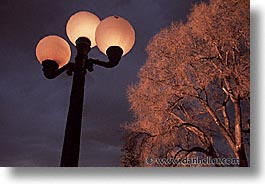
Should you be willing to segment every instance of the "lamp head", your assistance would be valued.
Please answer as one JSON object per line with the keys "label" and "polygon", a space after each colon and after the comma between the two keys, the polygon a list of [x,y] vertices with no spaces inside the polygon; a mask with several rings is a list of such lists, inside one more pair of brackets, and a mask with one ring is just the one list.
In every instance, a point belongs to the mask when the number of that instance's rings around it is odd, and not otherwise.
{"label": "lamp head", "polygon": [[59,66],[55,61],[51,60],[46,60],[42,62],[43,69],[42,69],[44,74],[46,78],[51,79],[55,78],[55,75],[54,75],[56,71],[57,69],[58,71]]}
{"label": "lamp head", "polygon": [[127,54],[132,48],[135,42],[135,32],[132,26],[126,19],[116,16],[110,16],[101,21],[96,30],[96,41],[97,45],[101,52],[107,55],[107,49],[113,46],[117,46],[121,48],[123,52],[123,55]]}
{"label": "lamp head", "polygon": [[106,52],[107,55],[110,61],[111,63],[111,61],[115,61],[120,60],[123,54],[123,50],[118,46],[112,46],[108,48]]}
{"label": "lamp head", "polygon": [[66,27],[66,32],[69,39],[73,44],[76,44],[77,39],[81,37],[85,37],[89,39],[91,42],[91,47],[92,47],[96,46],[95,37],[95,32],[97,27],[100,22],[100,20],[97,16],[92,13],[85,11],[80,11],[71,16],[68,21]]}
{"label": "lamp head", "polygon": [[86,55],[90,52],[91,48],[91,42],[88,38],[84,37],[80,37],[76,40],[75,44],[76,42],[76,48],[78,52],[79,53],[85,55]]}
{"label": "lamp head", "polygon": [[61,67],[67,64],[70,60],[71,54],[71,50],[69,45],[64,39],[60,37],[55,35],[50,35],[52,36],[43,37],[45,38],[41,39],[37,45],[36,50],[36,56],[38,60],[41,64],[46,60],[53,61],[60,67]]}

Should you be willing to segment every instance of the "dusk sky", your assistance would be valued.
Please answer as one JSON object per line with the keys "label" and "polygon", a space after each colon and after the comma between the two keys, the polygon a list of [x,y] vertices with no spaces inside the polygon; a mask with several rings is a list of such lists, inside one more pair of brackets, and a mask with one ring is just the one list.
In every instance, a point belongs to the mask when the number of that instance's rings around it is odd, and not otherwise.
{"label": "dusk sky", "polygon": [[[200,2],[196,0],[77,0],[62,1],[40,0],[36,1],[32,0],[2,0],[0,4],[0,33],[1,37],[0,48],[1,63],[0,72],[0,106],[1,110],[0,121],[0,166],[55,166],[59,165],[69,103],[72,82],[72,78],[65,73],[53,80],[46,79],[41,71],[42,67],[38,62],[35,55],[35,47],[39,40],[45,36],[53,34],[63,37],[70,44],[65,32],[65,26],[70,16],[75,13],[82,10],[93,12],[101,19],[113,15],[118,15],[130,21],[136,31],[136,43],[134,47],[121,61],[119,66],[113,69],[107,69],[95,66],[93,73],[88,73],[86,77],[85,96],[82,127],[80,166],[120,166],[120,161],[122,138],[122,130],[120,126],[125,123],[132,121],[133,117],[129,110],[129,105],[126,94],[128,86],[137,83],[137,73],[147,58],[145,50],[149,40],[162,29],[168,26],[174,21],[185,21],[193,4]],[[89,57],[105,60],[107,59],[95,46],[90,53]],[[75,49],[72,44],[72,62],[76,53]]]}

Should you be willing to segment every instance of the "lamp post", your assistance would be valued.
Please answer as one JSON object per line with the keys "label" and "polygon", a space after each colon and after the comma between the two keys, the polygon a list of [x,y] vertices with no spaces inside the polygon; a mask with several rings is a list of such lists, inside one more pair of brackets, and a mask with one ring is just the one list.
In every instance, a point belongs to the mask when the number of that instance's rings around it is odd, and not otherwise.
{"label": "lamp post", "polygon": [[[66,41],[60,37],[54,35],[48,36],[40,40],[36,48],[36,54],[37,58],[42,65],[44,74],[49,79],[54,79],[65,71],[69,76],[73,76],[72,90],[71,92],[69,109],[67,119],[63,146],[60,165],[62,167],[78,167],[80,147],[81,129],[83,105],[84,94],[85,76],[87,71],[92,72],[94,65],[102,66],[106,68],[112,68],[118,65],[122,56],[128,53],[133,47],[135,40],[135,31],[128,21],[118,16],[112,16],[100,21],[97,16],[89,12],[81,11],[71,16],[66,27],[66,32],[69,39],[76,47],[77,53],[74,63],[69,62],[71,55],[70,47]],[[88,54],[93,46],[98,45],[99,50],[108,56],[109,61],[107,62],[88,58]]]}

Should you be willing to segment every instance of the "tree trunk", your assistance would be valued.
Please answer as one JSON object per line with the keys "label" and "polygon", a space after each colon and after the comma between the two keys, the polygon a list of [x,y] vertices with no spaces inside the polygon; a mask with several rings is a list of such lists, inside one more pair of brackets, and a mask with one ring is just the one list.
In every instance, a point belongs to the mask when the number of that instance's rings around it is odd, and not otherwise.
{"label": "tree trunk", "polygon": [[236,157],[240,160],[240,167],[247,167],[248,165],[247,159],[244,146],[242,132],[242,122],[241,113],[240,100],[236,99],[233,100],[234,105],[235,117],[235,148],[236,148],[235,152]]}

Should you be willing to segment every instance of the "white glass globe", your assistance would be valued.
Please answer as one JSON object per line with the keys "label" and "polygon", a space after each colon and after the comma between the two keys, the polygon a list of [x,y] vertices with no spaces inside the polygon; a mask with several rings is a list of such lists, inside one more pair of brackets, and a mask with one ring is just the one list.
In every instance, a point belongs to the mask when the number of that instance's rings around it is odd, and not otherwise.
{"label": "white glass globe", "polygon": [[106,54],[107,49],[112,46],[119,46],[123,51],[123,55],[127,54],[132,48],[135,42],[135,32],[133,28],[129,22],[125,19],[117,16],[110,16],[101,21],[96,30],[96,43],[100,51]]}
{"label": "white glass globe", "polygon": [[43,61],[48,60],[52,60],[56,62],[59,66],[60,67],[64,66],[66,64],[70,61],[71,54],[71,50],[69,44],[62,38],[58,36],[54,35],[50,35],[50,36],[45,37],[39,41],[36,47],[36,56],[39,62],[42,64]]}
{"label": "white glass globe", "polygon": [[95,35],[95,33],[96,29],[100,22],[100,20],[97,16],[92,13],[84,11],[83,11],[76,13],[70,17],[70,18],[67,23],[66,28],[66,32],[68,37],[71,42],[75,45],[76,40],[80,37],[84,37],[88,38],[91,42],[91,48],[95,46],[96,46]]}

